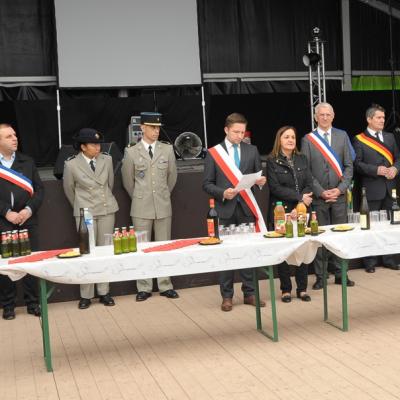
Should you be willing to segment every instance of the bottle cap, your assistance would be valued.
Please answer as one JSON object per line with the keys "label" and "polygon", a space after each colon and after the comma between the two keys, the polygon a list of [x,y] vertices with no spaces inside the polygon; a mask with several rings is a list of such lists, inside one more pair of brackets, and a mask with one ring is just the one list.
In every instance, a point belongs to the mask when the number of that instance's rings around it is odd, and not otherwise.
{"label": "bottle cap", "polygon": [[278,201],[277,203],[276,201],[276,205],[282,205],[282,201]]}

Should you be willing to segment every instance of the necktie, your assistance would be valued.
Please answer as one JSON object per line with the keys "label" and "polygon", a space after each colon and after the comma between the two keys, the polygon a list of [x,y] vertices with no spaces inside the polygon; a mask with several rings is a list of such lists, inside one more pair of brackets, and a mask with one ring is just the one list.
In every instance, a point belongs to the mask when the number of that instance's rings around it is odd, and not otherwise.
{"label": "necktie", "polygon": [[236,144],[233,145],[234,151],[234,159],[235,163],[238,168],[240,167],[240,161],[238,149],[238,145]]}
{"label": "necktie", "polygon": [[153,157],[152,147],[150,144],[148,150],[150,158],[152,159]]}
{"label": "necktie", "polygon": [[377,131],[376,134],[376,138],[379,140],[377,141],[383,142],[382,137],[382,135],[380,131]]}
{"label": "necktie", "polygon": [[91,159],[89,163],[91,168],[94,173],[95,171],[95,167],[93,159],[92,161]]}
{"label": "necktie", "polygon": [[327,143],[329,146],[329,134],[328,132],[324,132],[323,137],[324,135],[324,139]]}

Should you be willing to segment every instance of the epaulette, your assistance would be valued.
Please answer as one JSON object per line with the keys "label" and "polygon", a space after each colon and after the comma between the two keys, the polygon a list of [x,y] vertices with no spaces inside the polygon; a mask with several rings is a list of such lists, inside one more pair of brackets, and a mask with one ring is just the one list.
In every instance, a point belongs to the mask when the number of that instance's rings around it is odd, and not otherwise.
{"label": "epaulette", "polygon": [[101,152],[101,154],[109,156],[110,154],[109,153],[104,151],[105,152]]}
{"label": "epaulette", "polygon": [[134,146],[138,143],[130,143],[125,147],[129,148]]}
{"label": "epaulette", "polygon": [[69,161],[75,158],[76,156],[77,155],[74,155],[70,156],[70,157],[65,160],[68,161]]}
{"label": "epaulette", "polygon": [[173,145],[171,143],[167,141],[162,141],[161,139],[160,143],[166,144],[169,145]]}

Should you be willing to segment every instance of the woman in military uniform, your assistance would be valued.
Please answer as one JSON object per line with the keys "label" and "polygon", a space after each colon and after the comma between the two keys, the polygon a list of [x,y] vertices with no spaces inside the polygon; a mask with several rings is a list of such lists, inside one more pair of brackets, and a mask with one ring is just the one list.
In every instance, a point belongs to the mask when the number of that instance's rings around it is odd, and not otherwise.
{"label": "woman in military uniform", "polygon": [[[78,227],[79,223],[80,208],[88,208],[93,216],[93,222],[96,245],[100,246],[104,245],[104,235],[113,233],[115,218],[115,213],[118,209],[118,204],[112,193],[114,178],[112,160],[111,156],[101,153],[100,143],[104,140],[102,135],[94,129],[88,128],[82,128],[74,138],[74,148],[81,150],[77,155],[72,157],[65,162],[63,187],[66,195],[73,208],[73,213]],[[94,295],[94,284],[81,284],[80,289],[80,299],[78,307],[82,309],[88,308]],[[97,283],[97,293],[100,298],[100,302],[107,306],[111,306],[115,304],[109,293],[109,283]]]}

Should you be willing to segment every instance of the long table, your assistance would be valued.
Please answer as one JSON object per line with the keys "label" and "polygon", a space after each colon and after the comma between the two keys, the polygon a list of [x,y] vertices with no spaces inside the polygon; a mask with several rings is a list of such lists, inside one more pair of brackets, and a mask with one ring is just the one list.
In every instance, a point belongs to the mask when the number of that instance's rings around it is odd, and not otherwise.
{"label": "long table", "polygon": [[[68,284],[76,284],[124,281],[167,276],[172,276],[240,269],[252,267],[256,290],[256,322],[257,330],[274,340],[278,341],[278,331],[276,313],[273,266],[284,261],[294,265],[311,262],[314,258],[320,243],[312,242],[305,238],[294,238],[289,240],[266,239],[260,234],[226,236],[221,245],[205,246],[195,245],[175,250],[144,253],[142,249],[162,244],[163,242],[139,244],[138,252],[114,256],[112,246],[97,247],[91,254],[80,257],[68,259],[60,259],[54,258],[31,263],[7,264],[7,260],[0,260],[0,273],[8,275],[12,280],[18,280],[28,273],[40,278],[40,300],[42,311],[41,323],[42,327],[44,356],[47,370],[52,372],[52,367],[47,298],[48,298],[47,281]],[[260,267],[266,267],[270,284],[272,325],[273,331],[272,336],[262,328],[257,270]]]}
{"label": "long table", "polygon": [[[227,236],[221,245],[213,246],[203,246],[195,245],[171,251],[145,253],[141,250],[161,243],[141,243],[138,252],[114,256],[112,246],[96,247],[92,254],[67,260],[59,259],[50,259],[32,263],[7,264],[7,260],[0,260],[0,273],[8,275],[12,280],[18,280],[28,273],[40,278],[40,299],[42,310],[42,325],[44,356],[48,372],[52,370],[50,338],[48,322],[47,291],[47,281],[72,284],[124,281],[166,276],[172,276],[248,268],[252,267],[256,290],[256,329],[273,340],[278,341],[278,331],[276,311],[273,266],[285,261],[293,265],[312,262],[319,247],[323,246],[342,259],[342,282],[346,281],[348,260],[373,255],[400,253],[400,226],[383,223],[375,223],[369,231],[363,231],[356,225],[353,230],[346,232],[334,232],[325,226],[326,232],[318,236],[309,236],[302,238],[265,239],[262,234],[254,234]],[[262,328],[258,280],[256,270],[261,267],[266,268],[269,280],[273,334],[269,334]],[[347,286],[342,284],[342,326],[339,328],[346,332],[349,328],[347,298]],[[334,325],[328,318],[328,297],[326,281],[326,271],[324,271],[324,320]]]}

